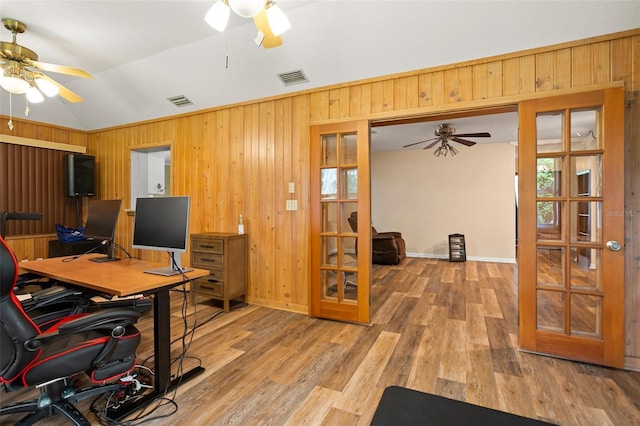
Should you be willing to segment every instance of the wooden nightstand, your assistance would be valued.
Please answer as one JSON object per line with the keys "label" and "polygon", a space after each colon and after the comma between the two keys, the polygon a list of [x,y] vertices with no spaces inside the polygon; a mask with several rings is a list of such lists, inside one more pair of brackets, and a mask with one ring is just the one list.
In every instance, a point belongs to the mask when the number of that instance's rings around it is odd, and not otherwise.
{"label": "wooden nightstand", "polygon": [[223,301],[224,312],[229,312],[230,306],[230,300],[242,297],[245,301],[247,285],[247,270],[248,266],[247,257],[247,234],[208,232],[191,235],[191,267],[210,270],[209,276],[193,280],[192,287],[193,303],[197,303],[197,299],[207,297]]}

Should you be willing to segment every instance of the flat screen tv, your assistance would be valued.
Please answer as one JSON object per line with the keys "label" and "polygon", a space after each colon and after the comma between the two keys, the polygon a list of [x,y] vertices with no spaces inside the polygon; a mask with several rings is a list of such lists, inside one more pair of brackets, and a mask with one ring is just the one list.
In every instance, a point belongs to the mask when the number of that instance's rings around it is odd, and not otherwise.
{"label": "flat screen tv", "polygon": [[190,201],[189,196],[171,196],[165,197],[136,198],[136,204],[132,247],[138,249],[157,250],[166,251],[169,255],[169,266],[145,271],[146,272],[161,275],[175,275],[191,270],[181,267],[180,254],[186,252],[187,248]]}
{"label": "flat screen tv", "polygon": [[76,197],[79,196],[94,196],[95,161],[95,157],[90,155],[74,154],[66,154],[63,165],[65,172],[65,178],[67,193],[68,196]]}
{"label": "flat screen tv", "polygon": [[100,240],[107,246],[107,256],[90,258],[91,261],[98,262],[114,261],[119,259],[114,256],[114,241],[115,231],[121,205],[121,200],[118,199],[114,200],[93,200],[89,202],[87,220],[84,232],[85,237],[90,240]]}

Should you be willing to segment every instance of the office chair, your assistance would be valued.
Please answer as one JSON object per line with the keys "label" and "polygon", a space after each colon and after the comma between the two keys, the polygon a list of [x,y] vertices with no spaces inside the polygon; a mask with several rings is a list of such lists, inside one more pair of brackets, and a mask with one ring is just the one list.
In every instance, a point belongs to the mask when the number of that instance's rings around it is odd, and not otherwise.
{"label": "office chair", "polygon": [[[18,402],[0,406],[0,416],[18,413],[28,413],[18,424],[32,424],[40,419],[56,415],[64,416],[77,425],[91,425],[74,406],[78,401],[121,390],[126,393],[127,386],[131,385],[131,380],[113,381],[130,372],[135,367],[135,352],[140,341],[140,332],[133,326],[141,314],[133,309],[105,309],[95,312],[66,317],[55,322],[44,332],[32,321],[15,295],[14,288],[18,274],[18,264],[15,256],[0,236],[0,379],[7,392],[34,386],[40,389],[40,397],[34,400]],[[102,384],[79,389],[77,385],[84,373],[94,382]]]}

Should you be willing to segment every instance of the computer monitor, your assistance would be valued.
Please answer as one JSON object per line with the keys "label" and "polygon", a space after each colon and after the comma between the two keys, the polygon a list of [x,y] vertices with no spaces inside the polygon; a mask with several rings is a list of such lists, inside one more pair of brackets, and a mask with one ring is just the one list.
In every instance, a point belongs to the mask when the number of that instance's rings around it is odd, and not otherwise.
{"label": "computer monitor", "polygon": [[182,273],[191,269],[181,268],[180,254],[187,251],[190,197],[186,196],[171,196],[165,197],[137,198],[136,205],[132,247],[138,249],[159,250],[168,252],[170,258],[168,267],[151,269],[144,272],[168,276]]}
{"label": "computer monitor", "polygon": [[90,240],[98,240],[103,242],[107,248],[107,256],[90,258],[91,261],[98,262],[102,262],[120,260],[113,255],[114,249],[114,239],[116,226],[120,210],[122,200],[118,199],[114,200],[93,200],[89,202],[87,221],[84,232],[85,237]]}

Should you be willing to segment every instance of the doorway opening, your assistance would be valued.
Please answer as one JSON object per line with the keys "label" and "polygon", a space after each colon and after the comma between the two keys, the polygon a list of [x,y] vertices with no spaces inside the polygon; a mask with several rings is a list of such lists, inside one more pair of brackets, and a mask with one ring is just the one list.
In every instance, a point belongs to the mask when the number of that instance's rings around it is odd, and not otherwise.
{"label": "doorway opening", "polygon": [[170,195],[171,179],[170,180],[171,156],[171,145],[162,145],[140,149],[131,149],[131,209],[135,210],[136,199],[147,197],[161,197]]}
{"label": "doorway opening", "polygon": [[[516,263],[517,228],[516,211],[517,195],[516,190],[518,121],[517,106],[513,106],[497,111],[474,111],[475,115],[464,113],[428,116],[417,119],[372,123],[371,146],[371,222],[377,229],[401,232],[406,244],[407,258],[449,259],[448,234],[464,234],[466,239],[467,259],[488,262]],[[437,145],[423,150],[432,142],[404,148],[408,144],[433,138],[437,130],[445,122],[463,134],[487,132],[492,136],[487,138],[465,138],[477,143],[471,147],[453,142],[458,154],[437,157],[434,153]]]}

